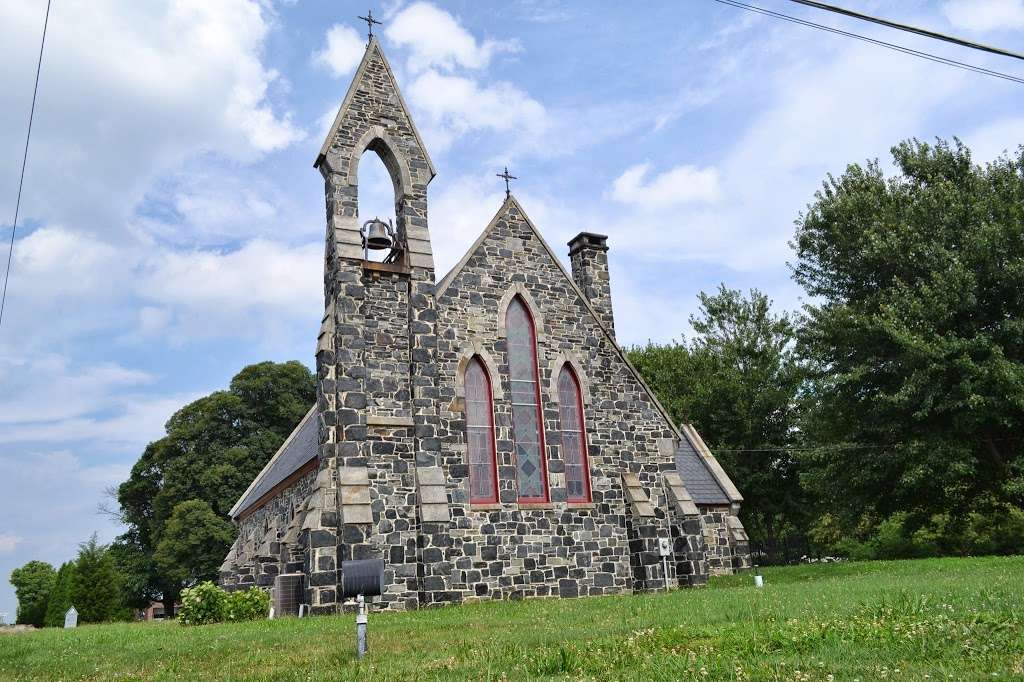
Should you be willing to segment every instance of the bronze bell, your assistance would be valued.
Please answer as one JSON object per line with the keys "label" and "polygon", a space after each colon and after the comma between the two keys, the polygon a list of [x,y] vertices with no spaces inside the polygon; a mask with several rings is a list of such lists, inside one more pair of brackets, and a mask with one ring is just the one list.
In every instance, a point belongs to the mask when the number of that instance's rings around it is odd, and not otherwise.
{"label": "bronze bell", "polygon": [[365,245],[367,249],[374,250],[390,249],[393,245],[393,241],[390,227],[378,218],[367,221],[364,225],[365,235]]}

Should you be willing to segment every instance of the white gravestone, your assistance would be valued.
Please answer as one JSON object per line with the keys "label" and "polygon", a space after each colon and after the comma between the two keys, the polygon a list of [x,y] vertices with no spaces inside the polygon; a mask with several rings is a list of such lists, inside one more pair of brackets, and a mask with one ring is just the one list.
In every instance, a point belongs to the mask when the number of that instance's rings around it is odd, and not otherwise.
{"label": "white gravestone", "polygon": [[64,628],[73,628],[77,627],[78,619],[78,612],[73,606],[69,608],[65,615]]}

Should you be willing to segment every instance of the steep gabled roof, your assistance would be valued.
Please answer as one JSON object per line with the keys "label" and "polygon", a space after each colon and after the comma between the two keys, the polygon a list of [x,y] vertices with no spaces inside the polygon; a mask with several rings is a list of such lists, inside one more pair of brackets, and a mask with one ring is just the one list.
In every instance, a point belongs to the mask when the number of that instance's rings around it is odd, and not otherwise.
{"label": "steep gabled roof", "polygon": [[392,69],[376,37],[372,37],[367,46],[366,50],[347,91],[346,95],[330,128],[314,163],[314,167],[319,167],[327,155],[338,130],[342,124],[349,107],[355,95],[362,85],[368,66],[375,61],[379,62],[387,76],[398,100],[398,107],[407,119],[420,150],[427,163],[431,177],[436,176],[436,171],[417,128],[399,88]]}
{"label": "steep gabled roof", "polygon": [[[469,260],[481,246],[500,220],[513,208],[517,210],[525,223],[565,278],[572,291],[576,293],[618,355],[678,437],[681,450],[685,442],[700,457],[687,459],[692,464],[697,463],[718,490],[718,495],[709,487],[707,497],[718,499],[722,496],[726,498],[724,502],[741,502],[743,497],[692,426],[684,423],[683,430],[679,428],[630,360],[613,335],[607,328],[587,297],[579,288],[575,281],[514,196],[509,194],[491,221],[456,265],[444,276],[435,289],[435,299],[440,301],[448,287],[465,267]],[[690,482],[681,468],[684,484],[689,489]]]}
{"label": "steep gabled roof", "polygon": [[318,408],[314,405],[299,423],[259,474],[255,478],[229,512],[229,516],[236,518],[246,511],[273,489],[318,456],[319,437],[318,430]]}

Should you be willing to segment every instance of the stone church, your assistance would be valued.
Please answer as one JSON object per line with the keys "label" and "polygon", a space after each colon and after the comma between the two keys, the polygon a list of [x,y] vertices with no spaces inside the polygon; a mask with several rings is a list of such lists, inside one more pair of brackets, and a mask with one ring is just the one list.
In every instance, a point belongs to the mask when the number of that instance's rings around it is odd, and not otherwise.
{"label": "stone church", "polygon": [[[340,611],[339,585],[344,561],[368,558],[384,559],[385,593],[373,601],[377,608],[402,610],[443,603],[546,596],[570,597],[646,591],[702,584],[711,576],[749,565],[748,538],[737,516],[743,498],[697,433],[689,424],[675,425],[615,340],[606,237],[584,231],[569,243],[570,274],[511,193],[454,269],[438,279],[431,248],[427,188],[436,173],[378,41],[372,38],[315,163],[326,184],[325,312],[316,347],[317,401],[230,511],[239,533],[219,572],[226,588],[292,589],[314,614]],[[358,213],[358,163],[366,149],[379,154],[394,183],[396,224],[366,223]],[[391,248],[383,262],[367,258],[368,248]]]}

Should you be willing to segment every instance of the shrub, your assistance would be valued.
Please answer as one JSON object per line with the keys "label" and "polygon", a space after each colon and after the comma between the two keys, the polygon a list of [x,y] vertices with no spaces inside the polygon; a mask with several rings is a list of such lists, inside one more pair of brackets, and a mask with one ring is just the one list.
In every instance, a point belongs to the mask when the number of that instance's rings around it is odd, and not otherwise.
{"label": "shrub", "polygon": [[270,604],[269,594],[255,587],[245,591],[227,592],[212,582],[206,581],[192,588],[186,589],[182,592],[181,605],[179,612],[179,622],[184,625],[206,624],[233,621],[254,620],[267,617]]}
{"label": "shrub", "polygon": [[227,594],[225,617],[229,621],[257,620],[268,616],[270,604],[270,597],[268,593],[258,588],[254,587],[244,591],[236,591]]}
{"label": "shrub", "polygon": [[184,625],[216,623],[224,621],[227,609],[228,593],[209,580],[182,591],[181,606],[179,613],[179,622]]}

